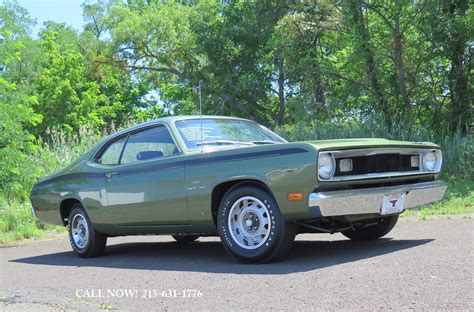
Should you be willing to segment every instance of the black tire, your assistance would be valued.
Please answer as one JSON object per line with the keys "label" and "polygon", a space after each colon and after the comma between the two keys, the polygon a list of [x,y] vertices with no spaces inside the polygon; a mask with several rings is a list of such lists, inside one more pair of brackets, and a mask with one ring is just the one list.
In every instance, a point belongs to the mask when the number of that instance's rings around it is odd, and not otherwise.
{"label": "black tire", "polygon": [[[261,263],[270,262],[280,258],[288,253],[291,247],[295,237],[297,228],[295,223],[286,222],[282,216],[278,206],[272,195],[266,191],[254,186],[242,185],[237,185],[229,190],[220,202],[217,215],[217,223],[218,233],[227,252],[240,261],[248,263]],[[260,222],[258,218],[258,228],[263,230],[262,226],[266,221],[269,227],[265,226],[267,233],[261,237],[261,242],[253,246],[256,249],[249,249],[248,242],[245,248],[239,245],[235,237],[241,234],[237,231],[233,232],[229,225],[230,220],[229,217],[233,206],[244,198],[254,198],[261,202],[265,206],[263,216],[268,212],[267,220]],[[262,208],[260,204],[257,204],[258,209]],[[239,208],[241,212],[245,209]],[[270,226],[270,231],[267,230]]]}
{"label": "black tire", "polygon": [[[69,215],[68,226],[68,234],[71,246],[76,255],[83,258],[88,258],[100,256],[104,252],[107,240],[107,236],[97,232],[94,228],[92,223],[89,218],[84,208],[81,204],[75,204],[72,209]],[[79,246],[75,241],[73,237],[73,221],[76,217],[85,219],[88,233],[88,239],[84,246]]]}
{"label": "black tire", "polygon": [[179,243],[189,243],[197,240],[200,236],[198,235],[190,235],[174,234],[176,235],[172,235],[173,239],[174,239]]}
{"label": "black tire", "polygon": [[393,229],[397,222],[399,215],[395,215],[393,216],[385,217],[381,218],[379,223],[376,225],[361,229],[349,230],[341,232],[343,235],[352,240],[374,240],[382,237],[387,234]]}

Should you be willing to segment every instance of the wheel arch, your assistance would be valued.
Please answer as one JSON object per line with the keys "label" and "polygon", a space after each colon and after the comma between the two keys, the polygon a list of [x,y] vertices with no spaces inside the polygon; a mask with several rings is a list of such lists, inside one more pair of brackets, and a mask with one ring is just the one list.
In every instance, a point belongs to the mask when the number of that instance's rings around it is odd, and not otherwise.
{"label": "wheel arch", "polygon": [[73,206],[76,204],[81,204],[84,208],[85,210],[85,207],[80,200],[74,197],[68,197],[70,198],[65,198],[61,200],[59,209],[61,221],[62,221],[64,226],[67,226],[68,220],[68,218]]}
{"label": "wheel arch", "polygon": [[217,212],[219,204],[224,196],[231,190],[238,187],[244,186],[252,186],[257,187],[263,190],[268,192],[273,198],[275,198],[272,192],[268,186],[263,182],[259,180],[251,178],[240,178],[242,179],[229,180],[218,184],[214,186],[211,195],[211,212],[213,220],[215,226],[217,226]]}

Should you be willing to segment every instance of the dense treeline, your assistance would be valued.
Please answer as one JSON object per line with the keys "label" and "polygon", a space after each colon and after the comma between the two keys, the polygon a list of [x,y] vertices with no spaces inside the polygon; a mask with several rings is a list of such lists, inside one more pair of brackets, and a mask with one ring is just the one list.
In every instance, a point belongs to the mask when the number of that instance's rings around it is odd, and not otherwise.
{"label": "dense treeline", "polygon": [[176,1],[136,0],[86,1],[83,5],[85,28],[78,32],[64,24],[46,22],[37,36],[30,32],[34,22],[26,10],[13,1],[7,0],[0,5],[0,191],[25,195],[31,180],[44,173],[31,157],[43,151],[43,142],[51,142],[53,133],[59,131],[71,137],[86,127],[97,133],[108,133],[134,122],[167,115],[196,113],[197,85],[202,81],[204,113],[234,115],[253,119],[296,138],[302,133],[317,134],[324,128],[329,135],[323,137],[339,137],[337,130],[349,135],[362,127],[379,129],[367,135],[399,136],[403,133],[414,139],[419,135],[439,142],[454,135],[468,147],[473,141],[462,141],[465,136],[472,138],[473,84],[473,9],[468,0],[415,1],[399,0],[389,1],[335,0],[307,1]]}

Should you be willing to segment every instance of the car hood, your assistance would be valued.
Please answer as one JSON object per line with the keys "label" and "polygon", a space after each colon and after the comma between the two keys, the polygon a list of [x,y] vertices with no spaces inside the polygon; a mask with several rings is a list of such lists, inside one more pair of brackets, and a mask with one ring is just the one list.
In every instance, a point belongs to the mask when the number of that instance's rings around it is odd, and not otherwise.
{"label": "car hood", "polygon": [[328,140],[324,140],[304,141],[304,143],[310,144],[319,150],[322,149],[350,149],[355,148],[378,147],[401,147],[424,148],[438,148],[439,146],[433,143],[427,142],[418,142],[402,141],[390,140],[378,138],[373,138],[369,139],[346,139]]}

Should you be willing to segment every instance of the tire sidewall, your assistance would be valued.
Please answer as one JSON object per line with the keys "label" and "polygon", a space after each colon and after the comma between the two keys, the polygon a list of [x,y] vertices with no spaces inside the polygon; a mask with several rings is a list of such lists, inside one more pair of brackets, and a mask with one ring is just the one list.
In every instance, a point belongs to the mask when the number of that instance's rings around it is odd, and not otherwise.
{"label": "tire sidewall", "polygon": [[[72,209],[69,216],[68,227],[68,235],[71,246],[74,252],[79,255],[85,255],[89,253],[92,248],[94,242],[95,236],[94,229],[88,216],[85,210],[82,205],[76,204]],[[89,235],[88,242],[84,248],[81,248],[76,245],[72,236],[72,221],[76,215],[80,214],[86,221]]]}
{"label": "tire sidewall", "polygon": [[[267,192],[258,188],[249,186],[237,186],[228,191],[221,202],[218,209],[217,220],[218,233],[226,249],[237,258],[243,261],[256,261],[263,260],[270,257],[278,246],[280,240],[285,230],[285,223],[281,215],[280,211],[276,202],[271,195]],[[255,249],[246,249],[238,245],[232,237],[228,224],[229,214],[234,203],[239,199],[247,196],[251,196],[260,200],[266,207],[268,211],[271,224],[271,230],[267,239],[263,245]]]}

